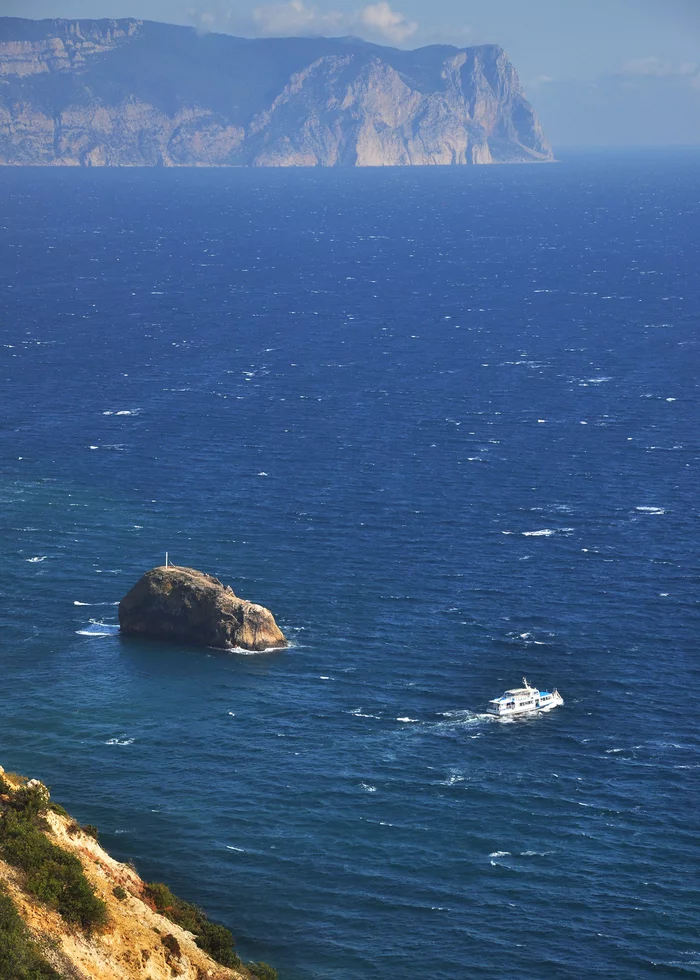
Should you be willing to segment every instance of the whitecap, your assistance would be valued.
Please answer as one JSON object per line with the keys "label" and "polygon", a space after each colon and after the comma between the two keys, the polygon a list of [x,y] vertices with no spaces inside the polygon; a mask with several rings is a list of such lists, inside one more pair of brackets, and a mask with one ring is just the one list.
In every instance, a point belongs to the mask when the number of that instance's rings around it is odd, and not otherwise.
{"label": "whitecap", "polygon": [[104,744],[109,745],[114,745],[125,746],[133,744],[135,738],[125,738],[123,735],[121,738],[117,737],[112,738],[104,742]]}
{"label": "whitecap", "polygon": [[409,717],[405,716],[406,717],[396,717],[396,721],[404,723],[414,723],[419,721],[419,719]]}
{"label": "whitecap", "polygon": [[523,536],[540,536],[545,537],[552,536],[559,533],[564,534],[572,533],[574,529],[570,528],[552,529],[546,528],[541,530],[531,531],[527,531],[521,532]]}
{"label": "whitecap", "polygon": [[89,627],[76,631],[77,635],[94,636],[105,636],[114,635],[119,632],[119,624],[105,623],[91,619]]}
{"label": "whitecap", "polygon": [[234,717],[235,717],[235,713],[231,711],[229,711],[228,714],[229,716]]}
{"label": "whitecap", "polygon": [[73,604],[76,606],[87,606],[91,605],[91,604],[74,600]]}
{"label": "whitecap", "polygon": [[226,845],[226,848],[233,851],[245,853],[245,849],[238,847],[237,847],[230,845]]}
{"label": "whitecap", "polygon": [[33,557],[25,560],[29,562],[30,563],[37,563],[42,562],[47,559],[48,556],[36,556],[38,557]]}
{"label": "whitecap", "polygon": [[370,784],[362,782],[360,785],[362,789],[366,792],[370,793],[374,793],[378,790],[376,787]]}
{"label": "whitecap", "polygon": [[509,856],[511,855],[511,852],[503,851],[496,851],[489,854],[489,858],[495,858]]}
{"label": "whitecap", "polygon": [[639,506],[634,509],[639,512],[656,515],[661,515],[666,513],[666,509],[654,506]]}

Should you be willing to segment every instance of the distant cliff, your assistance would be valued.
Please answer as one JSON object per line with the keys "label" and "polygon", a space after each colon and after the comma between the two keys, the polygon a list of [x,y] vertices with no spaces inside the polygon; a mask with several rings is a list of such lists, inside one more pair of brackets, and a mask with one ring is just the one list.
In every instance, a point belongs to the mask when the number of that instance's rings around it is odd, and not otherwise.
{"label": "distant cliff", "polygon": [[389,166],[551,161],[551,150],[505,51],[493,44],[462,49],[440,44],[406,52],[355,38],[296,38],[246,39],[214,34],[201,35],[192,29],[135,20],[30,20],[0,17],[0,165],[133,166]]}

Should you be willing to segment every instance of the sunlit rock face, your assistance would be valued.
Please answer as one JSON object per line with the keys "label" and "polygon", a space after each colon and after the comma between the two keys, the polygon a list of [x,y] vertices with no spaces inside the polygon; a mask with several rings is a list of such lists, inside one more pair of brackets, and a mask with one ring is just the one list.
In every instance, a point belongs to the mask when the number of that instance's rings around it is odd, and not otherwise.
{"label": "sunlit rock face", "polygon": [[352,38],[243,39],[225,35],[201,35],[190,29],[134,20],[28,20],[0,17],[0,163],[12,165],[133,166],[369,166],[458,165],[552,160],[552,153],[506,53],[494,44],[461,49],[437,45],[406,52]]}

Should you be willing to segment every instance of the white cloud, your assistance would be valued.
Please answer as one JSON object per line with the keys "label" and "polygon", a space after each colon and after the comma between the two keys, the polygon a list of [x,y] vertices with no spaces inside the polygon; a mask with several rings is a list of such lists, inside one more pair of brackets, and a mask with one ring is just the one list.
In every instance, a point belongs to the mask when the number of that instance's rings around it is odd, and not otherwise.
{"label": "white cloud", "polygon": [[677,66],[653,56],[643,58],[631,60],[622,65],[621,73],[625,75],[637,76],[670,77],[675,76],[694,76],[698,73],[699,65],[694,62],[684,62]]}
{"label": "white cloud", "polygon": [[402,44],[418,30],[417,22],[408,20],[385,0],[348,10],[329,9],[303,0],[278,0],[255,7],[251,13],[243,14],[229,2],[214,0],[205,7],[193,7],[188,11],[190,19],[202,31],[224,31],[259,36],[335,36],[345,34],[356,34],[375,41]]}
{"label": "white cloud", "polygon": [[322,35],[328,33],[336,33],[342,30],[346,18],[341,12],[332,10],[324,12],[313,6],[307,7],[302,0],[290,0],[285,3],[275,3],[255,8],[252,15],[262,34],[268,36]]}
{"label": "white cloud", "polygon": [[406,20],[403,14],[392,10],[387,0],[381,0],[378,3],[364,7],[359,14],[361,22],[370,32],[374,32],[396,43],[401,43],[417,31],[418,26],[416,22]]}

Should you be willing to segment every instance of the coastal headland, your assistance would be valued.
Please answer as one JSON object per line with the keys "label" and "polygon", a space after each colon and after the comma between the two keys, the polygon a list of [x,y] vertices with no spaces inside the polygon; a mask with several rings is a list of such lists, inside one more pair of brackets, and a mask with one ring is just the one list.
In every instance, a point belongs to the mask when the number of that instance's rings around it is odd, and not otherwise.
{"label": "coastal headland", "polygon": [[490,44],[461,48],[449,45],[431,45],[410,51],[367,42],[356,37],[244,38],[140,20],[35,20],[0,17],[0,166],[316,167],[439,166],[550,161],[554,157],[513,65],[501,46]]}

